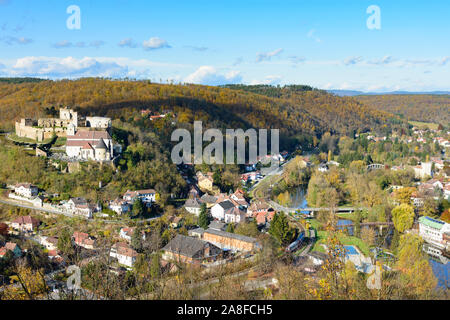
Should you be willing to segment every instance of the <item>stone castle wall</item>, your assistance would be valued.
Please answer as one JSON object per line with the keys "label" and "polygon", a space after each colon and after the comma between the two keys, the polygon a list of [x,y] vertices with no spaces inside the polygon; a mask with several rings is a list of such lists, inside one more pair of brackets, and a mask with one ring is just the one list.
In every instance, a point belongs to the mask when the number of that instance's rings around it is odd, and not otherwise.
{"label": "stone castle wall", "polygon": [[52,127],[45,128],[41,128],[23,125],[21,122],[16,122],[15,127],[16,135],[20,137],[24,137],[41,142],[44,140],[52,138],[53,134],[55,134],[60,137],[66,137],[67,133],[65,128],[60,127],[50,128]]}

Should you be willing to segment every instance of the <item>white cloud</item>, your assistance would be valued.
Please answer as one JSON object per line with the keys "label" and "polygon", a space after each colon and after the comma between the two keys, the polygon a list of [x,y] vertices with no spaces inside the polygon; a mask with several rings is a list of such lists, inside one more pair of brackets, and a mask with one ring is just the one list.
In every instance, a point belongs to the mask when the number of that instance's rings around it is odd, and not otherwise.
{"label": "white cloud", "polygon": [[166,40],[156,37],[153,37],[148,40],[143,41],[143,46],[145,50],[152,50],[164,48],[169,48],[171,47],[167,42]]}
{"label": "white cloud", "polygon": [[72,46],[72,43],[71,42],[67,40],[63,40],[63,41],[58,42],[53,45],[53,47],[58,48],[67,48]]}
{"label": "white cloud", "polygon": [[442,58],[442,59],[439,63],[440,65],[445,66],[449,61],[450,63],[450,57],[449,56]]}
{"label": "white cloud", "polygon": [[184,80],[187,83],[191,83],[209,85],[220,85],[227,84],[238,83],[242,82],[242,77],[239,71],[231,71],[225,74],[220,74],[214,67],[210,66],[201,66],[194,72],[186,77]]}
{"label": "white cloud", "polygon": [[136,44],[132,38],[126,38],[122,40],[121,40],[118,45],[121,47],[125,47],[136,48],[137,46],[137,42]]}
{"label": "white cloud", "polygon": [[293,56],[289,56],[289,60],[293,63],[295,64],[304,62],[305,61],[307,60],[303,57]]}
{"label": "white cloud", "polygon": [[6,36],[8,37],[0,38],[4,43],[5,43],[8,45],[18,44],[23,45],[32,43],[33,41],[32,39],[23,37],[18,37]]}
{"label": "white cloud", "polygon": [[282,78],[281,76],[273,75],[269,75],[264,78],[264,80],[252,80],[250,83],[250,85],[254,85],[261,84],[270,85],[279,84]]}
{"label": "white cloud", "polygon": [[128,66],[121,66],[114,62],[102,62],[94,58],[86,57],[81,59],[77,59],[72,57],[61,58],[51,57],[32,57],[19,58],[12,66],[6,69],[7,73],[13,76],[37,76],[53,78],[73,78],[94,76],[105,77],[126,77],[128,73]]}
{"label": "white cloud", "polygon": [[203,46],[194,46],[188,45],[190,46],[184,46],[187,48],[191,49],[195,51],[203,52],[208,50],[210,48]]}
{"label": "white cloud", "polygon": [[358,63],[363,61],[362,57],[358,56],[354,56],[356,57],[350,57],[344,60],[343,63],[346,65],[354,65]]}
{"label": "white cloud", "polygon": [[380,59],[376,60],[372,60],[368,62],[369,64],[380,65],[384,65],[389,64],[395,61],[395,59],[391,56],[387,55]]}
{"label": "white cloud", "polygon": [[93,41],[87,44],[84,42],[79,42],[75,43],[75,44],[67,40],[63,40],[61,41],[56,43],[52,45],[53,47],[58,49],[69,48],[77,47],[79,48],[92,47],[99,48],[99,47],[104,45],[105,43],[104,41],[100,40]]}
{"label": "white cloud", "polygon": [[318,37],[314,34],[316,34],[316,30],[315,29],[311,29],[307,34],[307,37],[314,40],[315,41],[319,43],[323,41]]}
{"label": "white cloud", "polygon": [[266,61],[270,61],[272,57],[278,56],[283,50],[284,49],[280,48],[270,52],[260,53],[257,54],[256,62]]}

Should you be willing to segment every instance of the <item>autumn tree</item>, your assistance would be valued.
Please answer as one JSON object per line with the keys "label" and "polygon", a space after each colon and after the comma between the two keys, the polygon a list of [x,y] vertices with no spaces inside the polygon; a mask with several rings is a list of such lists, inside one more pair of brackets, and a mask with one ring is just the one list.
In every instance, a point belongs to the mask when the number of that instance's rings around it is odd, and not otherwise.
{"label": "autumn tree", "polygon": [[415,215],[414,210],[410,205],[406,204],[401,204],[393,209],[392,212],[392,220],[394,224],[394,226],[400,233],[404,233],[404,232],[412,227],[414,220]]}
{"label": "autumn tree", "polygon": [[402,273],[400,280],[404,287],[408,288],[407,294],[420,298],[429,298],[433,290],[437,284],[437,280],[434,275],[426,254],[422,251],[423,241],[418,235],[410,234],[405,234],[401,236],[398,251],[398,260],[396,266]]}

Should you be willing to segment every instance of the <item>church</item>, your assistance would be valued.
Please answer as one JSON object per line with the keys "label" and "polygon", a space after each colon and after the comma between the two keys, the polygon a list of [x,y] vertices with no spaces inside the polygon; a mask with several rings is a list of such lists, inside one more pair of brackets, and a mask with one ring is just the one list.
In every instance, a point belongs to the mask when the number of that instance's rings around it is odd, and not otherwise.
{"label": "church", "polygon": [[100,131],[77,131],[74,135],[67,136],[66,151],[67,156],[80,160],[108,161],[112,160],[114,155],[113,146],[113,141],[109,133],[105,129]]}

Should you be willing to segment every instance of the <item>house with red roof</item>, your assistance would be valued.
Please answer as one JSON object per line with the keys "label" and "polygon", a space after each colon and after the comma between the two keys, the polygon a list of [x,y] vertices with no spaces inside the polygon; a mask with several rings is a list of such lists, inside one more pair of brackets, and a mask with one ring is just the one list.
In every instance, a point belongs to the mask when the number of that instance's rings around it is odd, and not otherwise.
{"label": "house with red roof", "polygon": [[114,154],[113,147],[113,141],[107,130],[93,131],[83,131],[79,130],[73,135],[67,136],[66,151],[67,156],[79,160],[109,161],[113,158]]}
{"label": "house with red roof", "polygon": [[75,244],[79,246],[89,250],[93,250],[95,247],[95,239],[89,236],[89,234],[80,232],[74,232],[72,238]]}
{"label": "house with red roof", "polygon": [[13,254],[16,259],[22,255],[22,251],[19,246],[15,243],[11,242],[7,242],[4,246],[0,248],[0,258],[4,258],[8,251],[11,251]]}
{"label": "house with red roof", "polygon": [[127,243],[121,242],[119,242],[114,244],[111,248],[110,252],[110,256],[114,258],[117,258],[119,263],[128,267],[133,267],[133,266],[136,261],[138,254],[135,250],[130,247]]}
{"label": "house with red roof", "polygon": [[11,225],[12,228],[19,231],[31,232],[36,231],[38,227],[41,223],[39,220],[31,216],[21,216],[23,217],[19,217],[12,222]]}

